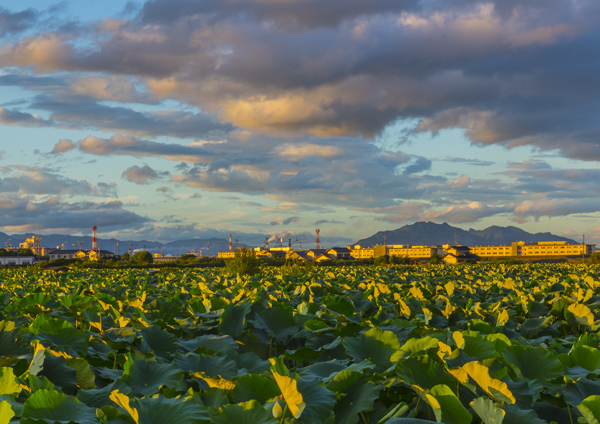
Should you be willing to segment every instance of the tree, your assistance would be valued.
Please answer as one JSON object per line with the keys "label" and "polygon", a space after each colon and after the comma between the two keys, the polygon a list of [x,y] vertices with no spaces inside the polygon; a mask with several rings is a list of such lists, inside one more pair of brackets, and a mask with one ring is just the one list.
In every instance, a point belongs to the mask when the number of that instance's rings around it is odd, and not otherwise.
{"label": "tree", "polygon": [[228,273],[240,275],[256,275],[260,270],[259,258],[257,259],[253,251],[243,248],[242,249],[236,250],[234,254],[234,258],[225,260],[225,269]]}
{"label": "tree", "polygon": [[132,261],[138,264],[152,264],[153,262],[153,258],[151,253],[146,251],[141,251],[133,254],[131,258]]}
{"label": "tree", "polygon": [[437,252],[434,252],[431,256],[430,262],[428,263],[435,265],[443,263],[442,257],[437,254]]}
{"label": "tree", "polygon": [[595,252],[591,254],[588,260],[588,263],[593,264],[600,264],[600,252]]}
{"label": "tree", "polygon": [[121,256],[121,260],[125,261],[129,261],[131,258],[131,256],[129,252],[128,251],[124,252]]}

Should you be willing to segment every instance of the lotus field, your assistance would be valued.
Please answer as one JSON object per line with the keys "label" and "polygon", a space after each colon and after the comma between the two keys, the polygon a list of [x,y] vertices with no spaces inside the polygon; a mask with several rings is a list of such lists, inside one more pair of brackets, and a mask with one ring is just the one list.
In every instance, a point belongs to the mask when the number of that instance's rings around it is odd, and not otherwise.
{"label": "lotus field", "polygon": [[600,418],[600,310],[600,268],[583,265],[480,265],[468,266],[315,268],[297,276],[282,275],[278,268],[267,268],[255,277],[230,276],[219,270],[85,270],[62,272],[41,272],[19,269],[1,269],[0,376],[0,424],[19,423],[259,424],[294,423],[389,424],[439,422],[448,424],[489,423],[597,423]]}

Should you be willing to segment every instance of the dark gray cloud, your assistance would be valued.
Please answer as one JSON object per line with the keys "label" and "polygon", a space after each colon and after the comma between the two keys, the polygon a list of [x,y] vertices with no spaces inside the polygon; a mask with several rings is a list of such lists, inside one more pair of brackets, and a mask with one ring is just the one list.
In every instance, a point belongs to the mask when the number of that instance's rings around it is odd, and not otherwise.
{"label": "dark gray cloud", "polygon": [[18,12],[12,12],[0,6],[0,37],[8,35],[20,33],[32,27],[37,21],[40,13],[33,9],[28,9]]}
{"label": "dark gray cloud", "polygon": [[[205,114],[183,112],[179,111],[143,112],[138,112],[126,107],[107,106],[96,102],[86,95],[71,95],[59,97],[39,95],[30,107],[50,112],[52,121],[57,125],[80,129],[85,128],[96,128],[104,131],[117,132],[139,136],[150,136],[155,137],[163,135],[185,138],[199,138],[206,137],[211,131],[228,131],[232,129],[231,125],[218,123],[216,118]],[[0,111],[0,121],[2,118],[2,111]]]}
{"label": "dark gray cloud", "polygon": [[0,193],[16,193],[28,195],[60,195],[108,197],[117,197],[116,185],[113,183],[100,183],[94,184],[84,180],[76,180],[66,177],[60,175],[51,169],[38,167],[17,166],[13,166],[5,169],[4,177],[0,178]]}
{"label": "dark gray cloud", "polygon": [[100,202],[83,202],[69,203],[61,201],[59,197],[54,197],[49,200],[40,202],[28,197],[10,195],[0,197],[0,219],[4,231],[33,232],[54,232],[75,233],[88,230],[89,226],[93,224],[97,225],[105,231],[112,231],[127,228],[138,228],[148,223],[149,219],[123,209],[123,205],[120,201]]}
{"label": "dark gray cloud", "polygon": [[162,176],[166,176],[169,174],[164,172],[160,173],[156,171],[147,165],[142,166],[134,165],[125,170],[122,174],[121,177],[131,182],[142,185],[154,180],[158,179]]}
{"label": "dark gray cloud", "polygon": [[22,112],[1,107],[0,108],[0,125],[18,126],[31,127],[42,127],[53,126],[55,122],[49,121],[44,119],[38,115],[31,114],[26,112]]}

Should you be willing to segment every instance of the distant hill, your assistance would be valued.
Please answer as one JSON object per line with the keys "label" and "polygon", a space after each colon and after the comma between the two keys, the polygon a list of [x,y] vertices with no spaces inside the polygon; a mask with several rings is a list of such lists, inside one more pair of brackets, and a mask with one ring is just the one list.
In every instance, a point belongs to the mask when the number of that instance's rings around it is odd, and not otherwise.
{"label": "distant hill", "polygon": [[470,246],[493,245],[508,245],[515,241],[535,242],[542,241],[565,241],[569,243],[579,243],[574,240],[554,235],[548,232],[532,234],[513,226],[504,227],[492,226],[482,230],[469,229],[468,231],[452,226],[446,223],[438,224],[431,222],[417,222],[413,224],[404,226],[395,230],[381,231],[369,237],[360,240],[356,243],[366,247],[383,244],[385,239],[385,244],[426,245],[432,245],[455,244],[455,239],[458,244]]}

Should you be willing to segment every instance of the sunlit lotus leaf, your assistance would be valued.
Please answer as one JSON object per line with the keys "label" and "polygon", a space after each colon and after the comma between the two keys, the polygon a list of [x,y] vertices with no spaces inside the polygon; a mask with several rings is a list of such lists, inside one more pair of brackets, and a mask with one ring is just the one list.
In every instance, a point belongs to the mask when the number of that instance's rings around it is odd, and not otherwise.
{"label": "sunlit lotus leaf", "polygon": [[163,396],[155,398],[149,398],[135,399],[132,403],[136,408],[139,415],[139,424],[163,424],[167,423],[180,424],[194,424],[203,421],[207,421],[210,417],[207,409],[195,402],[191,400],[186,401],[180,398],[175,398],[169,399]]}
{"label": "sunlit lotus leaf", "polygon": [[22,387],[18,383],[15,376],[13,368],[7,367],[0,367],[0,395],[11,395],[15,394],[18,395],[22,391]]}
{"label": "sunlit lotus leaf", "polygon": [[191,352],[199,348],[204,348],[208,350],[219,354],[224,355],[237,350],[239,347],[238,343],[232,338],[229,336],[203,335],[190,340],[176,342],[180,345]]}
{"label": "sunlit lotus leaf", "polygon": [[182,355],[177,356],[174,361],[181,370],[194,373],[203,373],[210,377],[215,377],[219,376],[225,379],[230,379],[237,376],[237,366],[235,362],[227,357],[219,356],[200,355],[191,353],[184,356]]}
{"label": "sunlit lotus leaf", "polygon": [[134,395],[150,396],[156,394],[162,386],[174,387],[180,380],[180,369],[174,364],[162,364],[152,361],[141,359],[137,359],[131,354],[124,366],[124,372],[121,381],[130,386]]}
{"label": "sunlit lotus leaf", "polygon": [[409,356],[413,354],[423,352],[429,349],[438,348],[440,342],[435,338],[427,336],[419,339],[415,338],[411,339],[401,346],[400,351],[400,357],[404,358]]}
{"label": "sunlit lotus leaf", "polygon": [[505,349],[503,353],[505,361],[512,365],[512,369],[516,373],[518,377],[533,380],[546,380],[555,378],[561,376],[564,371],[561,361],[546,349],[534,347],[510,346]]}
{"label": "sunlit lotus leaf", "polygon": [[397,337],[393,332],[376,328],[373,328],[357,337],[347,337],[342,341],[347,353],[353,357],[355,361],[360,362],[367,359],[375,365],[375,372],[382,372],[391,367],[401,356],[402,352],[400,348],[400,343]]}
{"label": "sunlit lotus leaf", "polygon": [[352,371],[342,371],[335,376],[334,379],[327,383],[327,388],[331,391],[345,395],[336,404],[334,410],[336,424],[356,424],[359,420],[359,413],[366,410],[370,410],[373,406],[374,402],[379,396],[381,388],[374,384],[366,382],[364,376],[360,373]]}
{"label": "sunlit lotus leaf", "polygon": [[130,343],[140,336],[139,335],[136,330],[130,327],[124,328],[112,328],[108,329],[103,332],[103,337],[113,342],[118,343]]}
{"label": "sunlit lotus leaf", "polygon": [[164,330],[157,326],[153,325],[142,329],[141,332],[144,342],[149,346],[158,358],[167,359],[178,350],[177,346],[175,342],[176,339],[174,335]]}
{"label": "sunlit lotus leaf", "polygon": [[116,404],[125,410],[135,422],[135,423],[139,423],[139,414],[136,408],[132,404],[131,406],[130,398],[124,394],[119,392],[118,390],[113,390],[110,394],[109,398]]}
{"label": "sunlit lotus leaf", "polygon": [[262,404],[275,397],[281,393],[276,383],[269,378],[258,375],[252,375],[245,375],[237,379],[235,387],[232,392],[232,396],[235,403],[245,402],[253,399]]}
{"label": "sunlit lotus leaf", "polygon": [[277,384],[290,411],[295,418],[299,418],[301,415],[306,405],[303,400],[302,394],[298,391],[297,384],[298,382],[294,378],[282,375],[275,371],[273,371],[273,375]]}
{"label": "sunlit lotus leaf", "polygon": [[221,407],[217,413],[211,418],[211,424],[277,424],[277,420],[268,412],[255,400],[250,400],[250,401],[232,405],[228,405]]}
{"label": "sunlit lotus leaf", "polygon": [[505,416],[505,412],[494,403],[491,399],[479,397],[470,403],[470,404],[473,409],[482,420],[484,424],[502,424]]}
{"label": "sunlit lotus leaf", "polygon": [[579,303],[574,303],[567,307],[568,312],[572,313],[576,320],[578,324],[586,326],[594,324],[594,316],[589,307],[583,304]]}
{"label": "sunlit lotus leaf", "polygon": [[472,420],[472,416],[448,386],[441,384],[433,387],[428,393],[435,398],[439,404],[441,411],[441,421],[447,424],[470,424]]}
{"label": "sunlit lotus leaf", "polygon": [[579,406],[577,407],[579,411],[585,419],[588,424],[600,424],[600,395],[593,395],[583,400]]}
{"label": "sunlit lotus leaf", "polygon": [[[515,403],[515,399],[505,383],[489,376],[489,368],[475,361],[473,361],[466,364],[462,367],[462,371],[466,372],[470,378],[474,380],[486,393],[492,397],[498,398],[502,400],[507,400],[508,402]],[[450,372],[454,374],[452,369]]]}
{"label": "sunlit lotus leaf", "polygon": [[249,313],[251,306],[248,302],[244,304],[238,305],[228,304],[224,309],[223,313],[219,319],[219,330],[221,334],[228,335],[235,338],[241,335],[246,325],[246,315]]}
{"label": "sunlit lotus leaf", "polygon": [[23,413],[20,424],[37,424],[41,423],[54,424],[58,423],[63,424],[74,422],[81,424],[98,424],[95,409],[84,404],[75,398],[58,392],[43,389],[35,392],[25,401]]}
{"label": "sunlit lotus leaf", "polygon": [[6,401],[2,400],[1,402],[0,400],[0,424],[9,424],[10,420],[15,416],[15,413],[12,408],[10,403]]}

